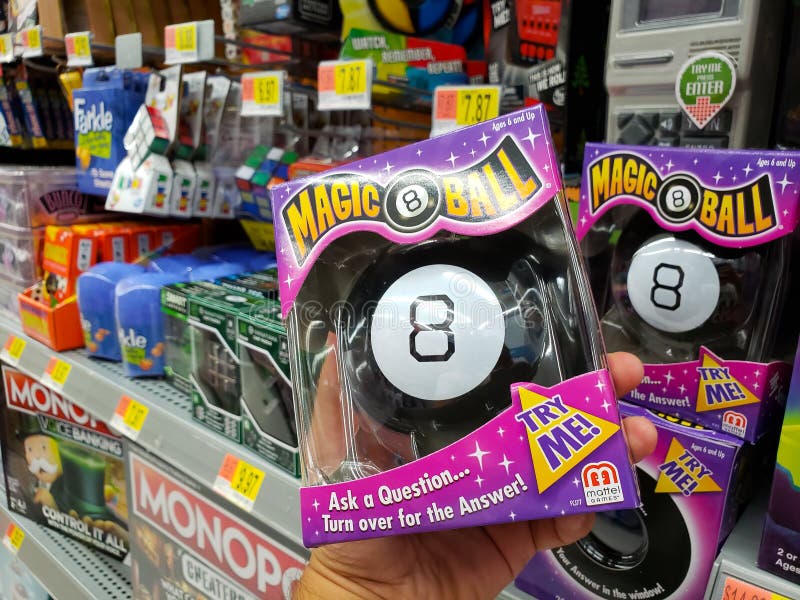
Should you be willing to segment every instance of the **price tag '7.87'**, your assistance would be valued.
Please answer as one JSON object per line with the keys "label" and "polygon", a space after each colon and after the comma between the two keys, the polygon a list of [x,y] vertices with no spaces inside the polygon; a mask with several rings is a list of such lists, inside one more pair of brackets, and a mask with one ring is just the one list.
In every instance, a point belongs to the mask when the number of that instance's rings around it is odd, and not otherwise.
{"label": "price tag '7.87'", "polygon": [[264,472],[231,454],[226,454],[214,484],[213,489],[233,503],[250,512],[254,505],[265,476]]}
{"label": "price tag '7.87'", "polygon": [[264,71],[255,73],[247,73],[242,75],[241,83],[242,87],[242,116],[281,116],[283,112],[283,105],[284,71]]}
{"label": "price tag '7.87'", "polygon": [[319,109],[324,110],[336,110],[367,109],[371,108],[371,101],[373,70],[373,62],[369,59],[351,60],[323,61],[319,63],[318,71]]}
{"label": "price tag '7.87'", "polygon": [[122,396],[110,421],[110,425],[130,439],[135,441],[138,437],[141,431],[149,412],[148,407],[127,396]]}
{"label": "price tag '7.87'", "polygon": [[89,31],[80,32],[67,34],[64,39],[67,56],[67,65],[70,67],[81,67],[93,65],[93,59],[91,51],[90,32]]}
{"label": "price tag '7.87'", "polygon": [[476,124],[499,116],[501,86],[438,86],[434,94],[432,136],[439,135],[462,127]]}

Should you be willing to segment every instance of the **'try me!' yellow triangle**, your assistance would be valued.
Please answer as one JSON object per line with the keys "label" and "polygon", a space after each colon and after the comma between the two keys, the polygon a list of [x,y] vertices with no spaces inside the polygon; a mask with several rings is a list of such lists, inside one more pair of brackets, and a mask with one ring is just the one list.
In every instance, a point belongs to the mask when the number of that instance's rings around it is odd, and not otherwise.
{"label": "'try me!' yellow triangle", "polygon": [[712,478],[713,473],[700,461],[698,457],[687,451],[677,439],[673,437],[664,462],[659,467],[660,474],[655,489],[655,493],[680,493],[687,496],[697,492],[718,492],[722,490]]}
{"label": "'try me!' yellow triangle", "polygon": [[725,409],[760,402],[759,398],[737,380],[729,374],[729,367],[722,367],[718,359],[709,353],[704,353],[702,361],[702,366],[698,368],[700,380],[699,385],[696,410],[702,412]]}
{"label": "'try me!' yellow triangle", "polygon": [[617,424],[566,405],[559,394],[548,397],[520,386],[519,393],[523,411],[517,418],[525,422],[535,475],[539,492],[545,491],[617,432],[620,428]]}

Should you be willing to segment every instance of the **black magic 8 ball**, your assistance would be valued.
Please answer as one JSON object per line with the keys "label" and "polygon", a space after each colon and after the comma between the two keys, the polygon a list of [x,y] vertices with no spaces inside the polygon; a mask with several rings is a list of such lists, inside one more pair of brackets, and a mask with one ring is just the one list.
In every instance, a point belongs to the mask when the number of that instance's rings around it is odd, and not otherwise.
{"label": "black magic 8 ball", "polygon": [[702,345],[729,358],[760,360],[764,340],[759,336],[759,319],[770,318],[762,311],[774,303],[784,269],[780,241],[753,249],[724,248],[710,244],[693,232],[671,233],[658,229],[647,217],[633,220],[623,231],[615,248],[611,264],[612,294],[621,326],[628,335],[665,363],[696,359],[697,348]]}
{"label": "black magic 8 ball", "polygon": [[380,426],[413,435],[415,451],[421,456],[444,446],[486,422],[510,404],[510,384],[534,380],[541,362],[551,354],[546,291],[549,255],[526,236],[513,230],[487,238],[439,237],[420,244],[394,247],[383,254],[363,273],[351,292],[347,314],[342,317],[343,361],[349,389],[356,406]]}

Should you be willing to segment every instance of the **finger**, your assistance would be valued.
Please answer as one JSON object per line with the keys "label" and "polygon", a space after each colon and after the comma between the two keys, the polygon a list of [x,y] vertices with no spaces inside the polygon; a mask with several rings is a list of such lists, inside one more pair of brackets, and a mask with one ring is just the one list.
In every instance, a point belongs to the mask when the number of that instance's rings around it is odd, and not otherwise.
{"label": "finger", "polygon": [[595,513],[585,513],[562,516],[557,518],[529,521],[530,530],[534,540],[537,552],[574,543],[588,534],[594,526]]}
{"label": "finger", "polygon": [[632,354],[624,352],[615,352],[608,355],[609,367],[617,394],[623,396],[628,393],[642,381],[644,374],[643,366],[640,360]]}
{"label": "finger", "polygon": [[623,425],[633,461],[638,462],[653,452],[657,442],[657,435],[656,428],[650,420],[642,416],[634,416],[623,419]]}

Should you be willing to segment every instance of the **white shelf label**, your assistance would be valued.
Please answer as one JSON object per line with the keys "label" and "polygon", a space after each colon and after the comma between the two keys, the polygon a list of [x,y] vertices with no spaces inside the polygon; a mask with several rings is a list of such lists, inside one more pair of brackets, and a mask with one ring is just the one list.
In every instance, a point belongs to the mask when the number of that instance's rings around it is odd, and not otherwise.
{"label": "white shelf label", "polygon": [[371,108],[371,101],[373,70],[373,62],[369,59],[349,60],[325,61],[319,63],[318,72],[318,90],[319,96],[318,109],[323,110],[338,110],[367,109]]}

